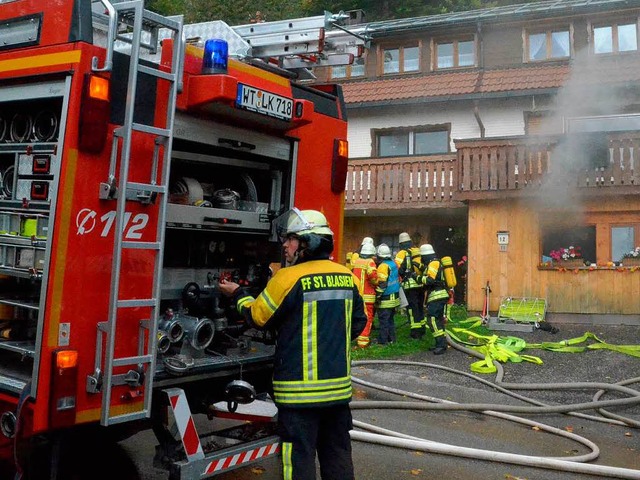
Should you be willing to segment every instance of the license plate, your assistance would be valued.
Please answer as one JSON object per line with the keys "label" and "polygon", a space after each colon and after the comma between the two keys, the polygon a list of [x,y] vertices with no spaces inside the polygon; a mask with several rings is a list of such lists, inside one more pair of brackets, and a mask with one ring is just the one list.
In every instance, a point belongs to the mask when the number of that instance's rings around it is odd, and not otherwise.
{"label": "license plate", "polygon": [[265,115],[285,120],[291,120],[293,109],[293,100],[289,98],[284,97],[259,89],[243,84],[239,84],[236,102],[236,106]]}

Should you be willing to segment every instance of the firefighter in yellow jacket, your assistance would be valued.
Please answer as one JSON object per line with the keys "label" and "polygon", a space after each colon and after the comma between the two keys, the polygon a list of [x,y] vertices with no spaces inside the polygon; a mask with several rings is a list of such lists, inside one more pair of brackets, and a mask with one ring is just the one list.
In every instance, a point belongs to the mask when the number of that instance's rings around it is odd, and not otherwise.
{"label": "firefighter in yellow jacket", "polygon": [[235,283],[220,280],[220,291],[235,300],[237,309],[250,326],[275,330],[277,340],[274,361],[273,384],[274,400],[278,408],[279,433],[282,441],[283,479],[308,480],[316,478],[315,458],[317,453],[322,478],[352,480],[354,476],[349,431],[353,428],[349,404],[352,393],[350,370],[351,340],[361,333],[367,321],[362,298],[358,290],[358,280],[346,266],[328,260],[333,248],[333,235],[323,214],[313,210],[299,210],[294,208],[276,219],[273,224],[283,240],[284,252],[288,266],[279,270],[270,280],[264,290],[255,299]]}
{"label": "firefighter in yellow jacket", "polygon": [[435,340],[434,354],[438,355],[446,353],[447,347],[447,342],[445,328],[445,308],[449,299],[449,294],[444,276],[443,266],[441,261],[437,256],[431,244],[425,244],[420,246],[420,251],[422,263],[422,269],[417,278],[420,283],[425,286],[427,294],[427,323],[431,330]]}
{"label": "firefighter in yellow jacket", "polygon": [[346,265],[352,270],[361,253],[362,248],[366,245],[374,246],[374,240],[370,237],[364,237],[361,243],[360,249],[355,252],[347,252],[347,261]]}
{"label": "firefighter in yellow jacket", "polygon": [[357,338],[357,345],[361,348],[366,348],[370,343],[370,335],[375,313],[376,289],[378,282],[377,266],[374,259],[376,251],[375,246],[371,243],[364,243],[361,247],[359,256],[355,262],[352,271],[355,276],[359,279],[359,290],[363,298],[367,317],[367,323],[363,331]]}
{"label": "firefighter in yellow jacket", "polygon": [[417,247],[412,246],[412,241],[408,233],[404,232],[399,235],[400,249],[395,258],[395,262],[397,266],[402,288],[407,299],[408,305],[407,310],[410,322],[410,337],[416,339],[421,339],[424,335],[426,330],[425,327],[423,305],[424,289],[422,285],[416,281],[416,277],[420,269],[420,253]]}

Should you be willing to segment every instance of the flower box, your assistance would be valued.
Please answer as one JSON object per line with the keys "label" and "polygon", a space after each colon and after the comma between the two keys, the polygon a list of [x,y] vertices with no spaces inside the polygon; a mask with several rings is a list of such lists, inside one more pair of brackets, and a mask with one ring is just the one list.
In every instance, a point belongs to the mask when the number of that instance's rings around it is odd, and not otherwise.
{"label": "flower box", "polygon": [[628,257],[622,258],[622,266],[626,267],[635,266],[640,266],[640,256],[638,257]]}
{"label": "flower box", "polygon": [[584,259],[582,258],[571,258],[568,259],[553,260],[553,265],[557,267],[572,269],[583,267],[585,266]]}

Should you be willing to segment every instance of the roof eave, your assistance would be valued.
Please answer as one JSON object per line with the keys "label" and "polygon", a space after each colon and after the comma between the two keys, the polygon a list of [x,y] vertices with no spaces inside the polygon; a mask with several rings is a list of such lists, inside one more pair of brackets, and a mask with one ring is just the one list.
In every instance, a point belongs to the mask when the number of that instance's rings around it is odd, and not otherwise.
{"label": "roof eave", "polygon": [[347,102],[347,107],[349,110],[354,109],[361,109],[394,106],[401,106],[415,104],[444,103],[452,101],[491,100],[534,95],[554,95],[558,93],[559,88],[547,88],[543,89],[513,90],[511,91],[476,93],[456,95],[421,97],[415,97],[403,99],[395,99],[371,102],[357,102],[351,103]]}

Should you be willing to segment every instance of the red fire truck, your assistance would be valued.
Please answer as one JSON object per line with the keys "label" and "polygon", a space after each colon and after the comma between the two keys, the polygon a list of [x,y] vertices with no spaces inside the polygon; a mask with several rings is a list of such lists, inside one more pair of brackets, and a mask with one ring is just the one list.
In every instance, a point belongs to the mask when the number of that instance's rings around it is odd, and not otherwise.
{"label": "red fire truck", "polygon": [[[150,427],[158,438],[157,461],[173,479],[208,477],[278,452],[278,438],[272,434],[273,405],[268,401],[273,345],[268,332],[247,331],[215,290],[220,277],[230,277],[258,293],[281,260],[281,247],[272,232],[271,220],[291,206],[323,210],[339,240],[341,235],[347,155],[345,108],[338,85],[309,85],[301,80],[310,64],[349,62],[361,49],[360,41],[339,41],[326,33],[336,16],[229,27],[221,22],[202,24],[190,33],[179,18],[162,17],[144,9],[142,1],[0,0],[0,339],[0,461],[16,471],[16,478],[137,478],[126,462],[110,456],[112,443]],[[208,438],[195,430],[193,415],[238,416],[254,421]],[[340,241],[333,255],[342,258]]]}

